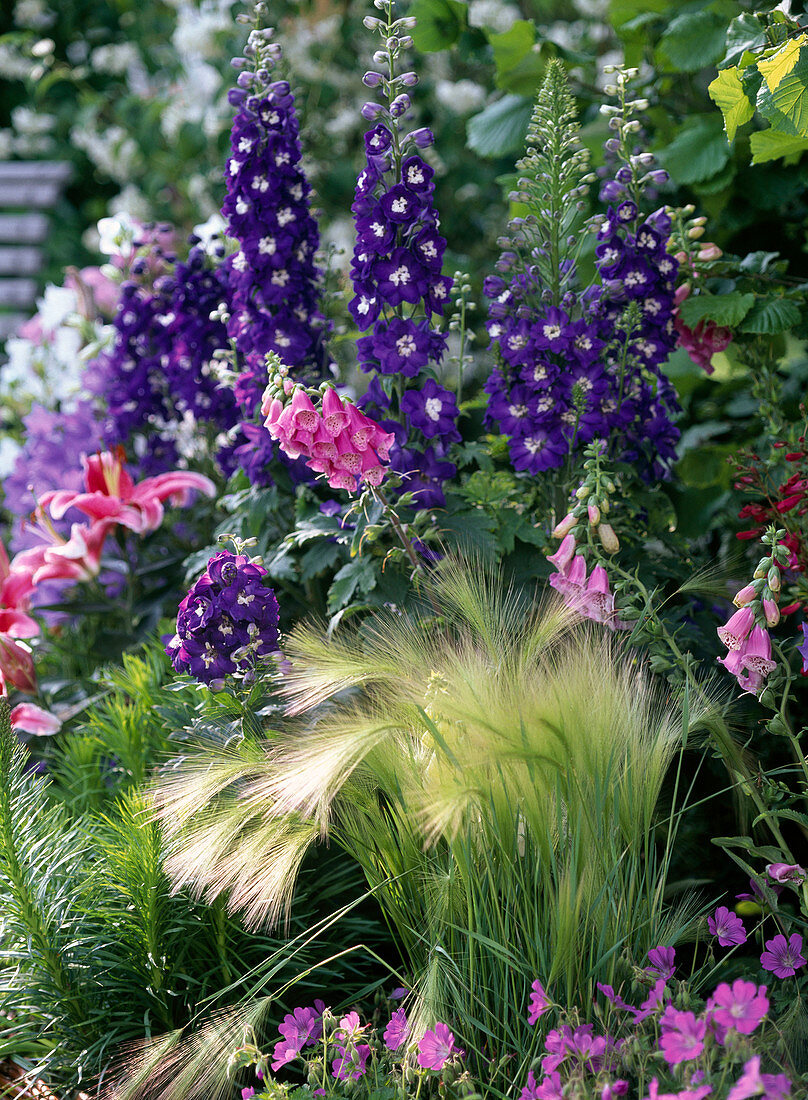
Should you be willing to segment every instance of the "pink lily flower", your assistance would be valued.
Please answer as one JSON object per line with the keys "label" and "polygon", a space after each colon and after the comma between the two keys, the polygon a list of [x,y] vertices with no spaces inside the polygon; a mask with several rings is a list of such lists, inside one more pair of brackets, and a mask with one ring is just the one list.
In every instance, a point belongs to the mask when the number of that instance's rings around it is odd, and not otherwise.
{"label": "pink lily flower", "polygon": [[22,703],[11,709],[10,718],[12,728],[20,731],[38,736],[47,736],[57,733],[63,723],[53,714],[31,703]]}
{"label": "pink lily flower", "polygon": [[10,576],[18,576],[21,587],[24,581],[28,595],[44,580],[61,579],[85,581],[95,577],[100,570],[101,554],[110,525],[106,520],[100,520],[90,526],[83,524],[74,523],[71,528],[71,536],[68,541],[57,533],[42,514],[34,528],[43,540],[40,544],[17,554],[12,563]]}
{"label": "pink lily flower", "polygon": [[46,493],[39,500],[40,507],[47,508],[55,519],[60,518],[73,506],[93,520],[104,521],[109,526],[119,524],[141,534],[156,530],[161,524],[164,515],[163,502],[169,499],[180,505],[186,505],[191,491],[199,491],[210,497],[215,495],[215,486],[207,477],[193,472],[174,471],[152,477],[135,484],[124,466],[120,455],[109,451],[82,458],[85,471],[85,493],[59,490]]}
{"label": "pink lily flower", "polygon": [[37,681],[33,657],[30,649],[24,642],[16,640],[5,634],[0,634],[0,695],[7,695],[7,683],[25,693],[34,694],[37,690]]}

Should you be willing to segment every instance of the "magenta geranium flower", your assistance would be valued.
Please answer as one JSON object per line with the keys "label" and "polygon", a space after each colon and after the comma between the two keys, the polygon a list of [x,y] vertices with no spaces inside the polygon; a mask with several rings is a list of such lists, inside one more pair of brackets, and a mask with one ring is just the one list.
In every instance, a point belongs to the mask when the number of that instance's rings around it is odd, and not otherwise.
{"label": "magenta geranium flower", "polygon": [[554,1071],[546,1075],[541,1081],[537,1082],[532,1071],[529,1071],[526,1084],[520,1093],[519,1100],[563,1100],[563,1084],[559,1073]]}
{"label": "magenta geranium flower", "polygon": [[337,1044],[338,1057],[332,1060],[332,1075],[337,1079],[343,1081],[350,1080],[359,1080],[366,1072],[366,1064],[372,1048],[367,1044],[362,1044],[345,1046]]}
{"label": "magenta geranium flower", "polygon": [[389,1050],[394,1051],[399,1049],[406,1041],[409,1036],[409,1026],[404,1009],[398,1009],[393,1013],[391,1018],[385,1029],[383,1036],[385,1044]]}
{"label": "magenta geranium flower", "polygon": [[708,1085],[700,1086],[694,1089],[686,1089],[680,1092],[674,1093],[664,1093],[659,1091],[659,1084],[657,1079],[653,1078],[649,1086],[649,1094],[643,1100],[701,1100],[712,1092],[712,1086]]}
{"label": "magenta geranium flower", "polygon": [[782,978],[793,976],[807,961],[802,954],[803,944],[803,936],[797,933],[793,933],[786,942],[785,936],[781,934],[766,942],[765,949],[760,958],[761,964],[763,968],[774,973],[777,977]]}
{"label": "magenta geranium flower", "polygon": [[539,980],[535,980],[532,984],[528,1008],[528,1023],[532,1026],[536,1024],[538,1020],[550,1007],[552,1002]]}
{"label": "magenta geranium flower", "polygon": [[669,1005],[660,1019],[662,1034],[659,1044],[665,1059],[670,1066],[696,1058],[703,1050],[706,1031],[706,1021],[699,1019],[691,1012],[677,1010]]}
{"label": "magenta geranium flower", "polygon": [[751,1034],[764,1018],[769,1008],[769,1001],[766,995],[766,986],[757,986],[753,983],[738,979],[731,984],[722,983],[718,986],[710,999],[709,1006],[712,1012],[712,1017],[718,1024],[727,1029],[732,1028],[743,1034]]}
{"label": "magenta geranium flower", "polygon": [[710,933],[717,938],[720,945],[724,947],[742,944],[747,940],[747,934],[743,922],[736,914],[724,906],[717,908],[713,917],[708,917],[707,922]]}
{"label": "magenta geranium flower", "polygon": [[455,1037],[446,1024],[437,1023],[434,1029],[427,1030],[418,1045],[417,1063],[422,1068],[440,1071],[458,1049],[455,1044]]}
{"label": "magenta geranium flower", "polygon": [[743,1073],[727,1095],[727,1100],[747,1100],[752,1097],[763,1096],[764,1100],[787,1100],[791,1092],[790,1082],[784,1074],[760,1074],[760,1056],[755,1056],[745,1063]]}
{"label": "magenta geranium flower", "polygon": [[650,950],[647,955],[650,965],[648,969],[662,979],[667,980],[673,976],[675,969],[675,948],[660,945]]}

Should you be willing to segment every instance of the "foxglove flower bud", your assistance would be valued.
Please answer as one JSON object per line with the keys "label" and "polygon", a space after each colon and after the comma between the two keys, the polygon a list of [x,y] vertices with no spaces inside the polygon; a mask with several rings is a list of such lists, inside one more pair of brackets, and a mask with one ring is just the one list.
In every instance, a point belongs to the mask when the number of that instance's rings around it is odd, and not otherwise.
{"label": "foxglove flower bud", "polygon": [[619,540],[612,526],[606,523],[600,523],[597,528],[598,536],[605,551],[609,554],[615,554],[620,548]]}

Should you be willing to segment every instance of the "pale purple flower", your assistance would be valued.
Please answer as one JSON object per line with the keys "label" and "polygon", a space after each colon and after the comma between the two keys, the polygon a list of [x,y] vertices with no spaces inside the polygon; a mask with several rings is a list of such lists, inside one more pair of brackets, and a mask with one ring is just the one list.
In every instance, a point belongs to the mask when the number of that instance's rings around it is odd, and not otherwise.
{"label": "pale purple flower", "polygon": [[409,1036],[409,1027],[404,1009],[397,1009],[393,1014],[383,1034],[385,1044],[389,1050],[394,1051],[399,1049],[406,1041]]}
{"label": "pale purple flower", "polygon": [[427,1030],[418,1045],[417,1063],[422,1068],[440,1071],[457,1050],[455,1043],[455,1037],[446,1024],[437,1023],[434,1029]]}
{"label": "pale purple flower", "polygon": [[802,955],[803,943],[803,937],[798,933],[793,933],[786,942],[785,936],[781,934],[766,942],[765,949],[760,958],[761,965],[764,969],[773,972],[778,978],[784,978],[795,975],[797,969],[805,965],[807,959]]}
{"label": "pale purple flower", "polygon": [[332,1061],[332,1076],[340,1081],[353,1080],[359,1080],[366,1072],[366,1064],[372,1049],[368,1044],[360,1044],[348,1047],[338,1044],[337,1048],[339,1056]]}
{"label": "pale purple flower", "polygon": [[552,1002],[539,980],[535,980],[532,984],[530,998],[528,1008],[528,1023],[532,1026],[536,1024],[538,1020],[550,1007]]}
{"label": "pale purple flower", "polygon": [[733,1028],[742,1034],[750,1034],[755,1030],[769,1010],[769,1001],[766,995],[766,986],[757,986],[753,983],[738,979],[731,984],[722,983],[717,987],[708,1003],[708,1007],[711,1011],[713,1020],[726,1029]]}
{"label": "pale purple flower", "polygon": [[666,987],[666,983],[664,978],[659,978],[650,992],[648,997],[641,1005],[639,1011],[634,1010],[637,1021],[640,1022],[652,1015],[662,1006]]}
{"label": "pale purple flower", "polygon": [[667,980],[672,977],[675,971],[675,948],[660,945],[650,950],[647,955],[650,965],[648,969],[652,974],[656,974],[662,979]]}
{"label": "pale purple flower", "polygon": [[669,1004],[660,1020],[662,1033],[659,1044],[666,1062],[671,1066],[697,1057],[703,1050],[706,1031],[706,1022],[697,1018],[694,1013],[678,1010]]}
{"label": "pale purple flower", "polygon": [[747,934],[742,921],[736,914],[724,906],[717,908],[713,917],[708,917],[707,922],[710,933],[718,939],[719,944],[723,947],[738,945],[746,942]]}
{"label": "pale purple flower", "polygon": [[685,1089],[680,1092],[672,1093],[664,1093],[659,1091],[659,1084],[657,1079],[653,1078],[649,1086],[649,1095],[643,1100],[702,1100],[712,1092],[712,1085],[706,1085],[700,1086],[695,1089]]}
{"label": "pale purple flower", "polygon": [[743,1073],[727,1095],[727,1100],[747,1100],[751,1097],[763,1096],[764,1100],[786,1100],[790,1095],[790,1082],[783,1074],[773,1075],[760,1073],[760,1056],[756,1055],[745,1063]]}

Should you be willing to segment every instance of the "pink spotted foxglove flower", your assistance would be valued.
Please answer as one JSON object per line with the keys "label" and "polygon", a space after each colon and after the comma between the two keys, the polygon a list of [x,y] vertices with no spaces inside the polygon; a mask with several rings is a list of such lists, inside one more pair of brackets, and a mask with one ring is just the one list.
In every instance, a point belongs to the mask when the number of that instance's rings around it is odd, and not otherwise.
{"label": "pink spotted foxglove flower", "polygon": [[575,537],[570,533],[566,533],[557,551],[547,559],[557,570],[549,577],[549,583],[561,594],[567,606],[582,615],[606,626],[611,630],[630,629],[630,624],[622,622],[618,617],[606,570],[601,564],[596,564],[587,578],[586,558],[576,552]]}
{"label": "pink spotted foxglove flower", "polygon": [[382,482],[394,438],[331,387],[325,389],[319,409],[302,387],[295,387],[290,400],[281,398],[277,387],[270,385],[265,392],[262,407],[265,426],[287,456],[291,458],[303,457],[310,468],[324,476],[332,488],[355,492],[361,483],[377,487]]}

